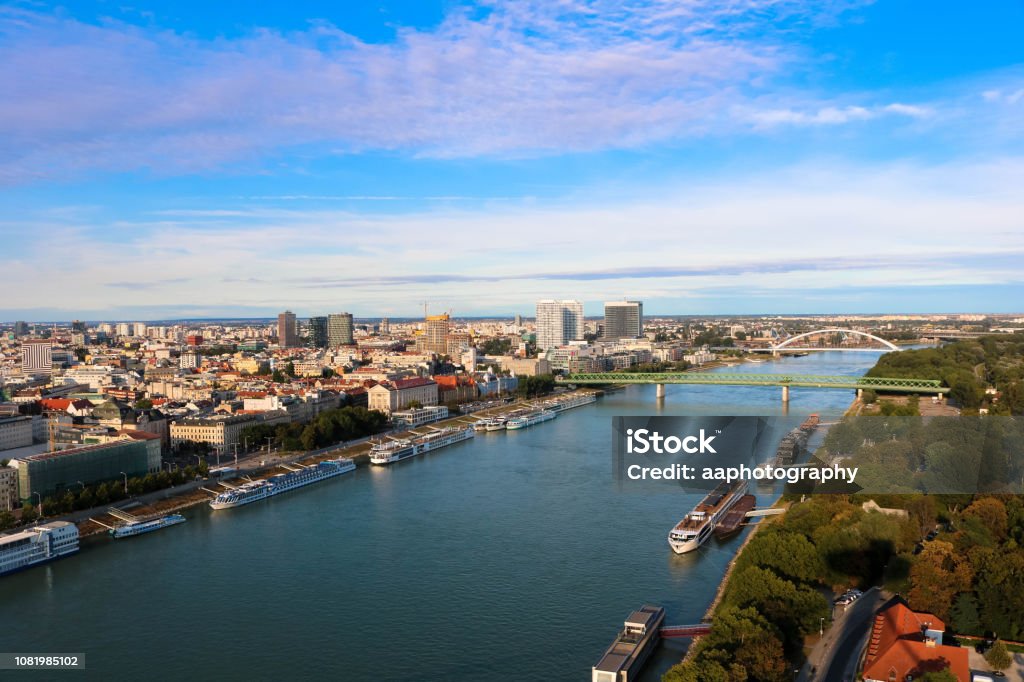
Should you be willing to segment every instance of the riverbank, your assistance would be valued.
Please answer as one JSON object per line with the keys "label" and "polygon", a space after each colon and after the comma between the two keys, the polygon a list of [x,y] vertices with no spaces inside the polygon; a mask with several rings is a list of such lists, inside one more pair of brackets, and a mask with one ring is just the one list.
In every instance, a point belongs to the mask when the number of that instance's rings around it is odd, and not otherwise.
{"label": "riverbank", "polygon": [[[281,465],[286,464],[314,465],[322,461],[344,457],[351,459],[358,465],[368,465],[372,443],[368,438],[356,443],[328,448],[315,452],[281,453],[265,464],[239,471],[239,475],[224,481],[239,483],[245,482],[242,478],[254,480],[266,479],[279,472]],[[134,505],[130,503],[118,507],[147,518],[165,515],[207,503],[213,495],[203,487],[217,488],[216,479],[205,479],[199,483],[195,482],[153,493],[142,497],[150,501]],[[517,401],[500,406],[478,411],[468,415],[457,415],[441,421],[430,423],[430,427],[441,428],[448,426],[468,426],[482,418],[515,410],[539,409],[540,404],[556,397],[591,394],[600,395],[599,391],[588,389],[577,389],[547,396]],[[118,521],[105,511],[111,505],[44,520],[70,520],[77,524],[82,538],[103,534]],[[428,424],[413,429],[386,433],[390,438],[410,438],[424,434],[417,432]],[[95,517],[100,523],[93,521],[91,517]]]}

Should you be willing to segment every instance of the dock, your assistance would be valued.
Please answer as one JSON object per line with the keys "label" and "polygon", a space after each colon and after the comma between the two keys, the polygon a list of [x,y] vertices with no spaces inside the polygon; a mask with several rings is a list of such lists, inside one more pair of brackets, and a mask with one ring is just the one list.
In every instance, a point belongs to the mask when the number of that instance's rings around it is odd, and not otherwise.
{"label": "dock", "polygon": [[717,538],[722,538],[732,534],[738,530],[756,504],[756,495],[748,494],[742,497],[723,517],[721,521],[715,527],[715,534]]}

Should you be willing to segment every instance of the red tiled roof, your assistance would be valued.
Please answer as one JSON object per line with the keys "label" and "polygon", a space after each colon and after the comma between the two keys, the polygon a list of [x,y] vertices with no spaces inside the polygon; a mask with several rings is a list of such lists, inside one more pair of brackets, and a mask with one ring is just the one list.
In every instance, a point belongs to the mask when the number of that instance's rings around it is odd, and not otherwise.
{"label": "red tiled roof", "polygon": [[970,682],[967,649],[928,643],[924,635],[924,630],[945,631],[945,624],[932,614],[914,611],[901,602],[896,602],[876,615],[872,626],[863,674],[866,679],[889,680],[894,672],[896,680],[905,680],[909,674],[916,678],[927,672],[949,669],[960,682]]}
{"label": "red tiled roof", "polygon": [[61,398],[48,398],[40,400],[40,403],[43,410],[56,410],[65,411],[72,403],[71,399]]}
{"label": "red tiled roof", "polygon": [[400,390],[430,385],[437,383],[430,379],[418,377],[406,379],[399,379],[394,381],[393,384],[395,388]]}

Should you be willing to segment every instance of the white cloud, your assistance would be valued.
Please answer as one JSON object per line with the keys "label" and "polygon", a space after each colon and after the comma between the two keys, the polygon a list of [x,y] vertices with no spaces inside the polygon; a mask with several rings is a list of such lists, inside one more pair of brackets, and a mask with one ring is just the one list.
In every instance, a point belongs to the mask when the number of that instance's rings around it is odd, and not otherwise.
{"label": "white cloud", "polygon": [[[47,307],[59,299],[71,310],[96,307],[96,300],[120,307],[173,305],[181,301],[216,309],[292,308],[303,314],[348,306],[363,315],[384,311],[413,314],[418,300],[445,302],[464,314],[529,303],[536,298],[554,295],[600,300],[640,291],[667,298],[702,296],[727,287],[807,293],[819,289],[874,287],[912,288],[986,284],[1001,286],[1024,283],[1024,200],[1018,190],[1024,178],[1024,158],[983,165],[844,167],[810,164],[780,169],[768,175],[651,188],[649,194],[615,202],[601,199],[600,187],[571,203],[505,204],[497,208],[451,207],[398,215],[251,206],[237,214],[186,207],[160,214],[155,221],[97,225],[71,214],[26,224],[8,242],[21,257],[9,260],[0,274],[0,288],[19,291],[19,307]],[[134,280],[152,282],[146,289],[109,285]],[[48,239],[38,243],[28,236],[46,231]],[[41,284],[25,289],[24,280]]]}

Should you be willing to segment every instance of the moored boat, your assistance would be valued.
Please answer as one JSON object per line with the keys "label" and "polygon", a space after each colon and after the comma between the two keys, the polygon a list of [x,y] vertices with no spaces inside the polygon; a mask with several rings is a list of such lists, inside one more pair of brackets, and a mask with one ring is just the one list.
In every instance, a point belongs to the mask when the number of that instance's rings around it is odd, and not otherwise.
{"label": "moored boat", "polygon": [[743,480],[731,484],[723,482],[701,500],[692,511],[676,524],[668,534],[668,542],[673,551],[680,554],[696,550],[709,538],[726,513],[746,495],[747,482]]}

